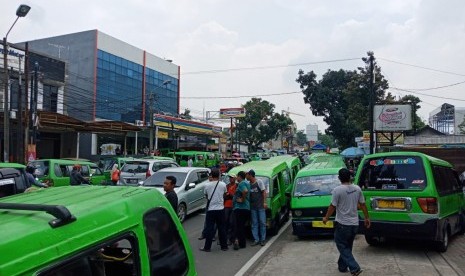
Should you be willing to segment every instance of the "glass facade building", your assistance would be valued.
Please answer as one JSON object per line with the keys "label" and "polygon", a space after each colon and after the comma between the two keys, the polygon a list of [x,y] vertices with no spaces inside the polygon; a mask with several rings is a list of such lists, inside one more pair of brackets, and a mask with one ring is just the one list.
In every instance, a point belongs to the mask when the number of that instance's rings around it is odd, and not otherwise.
{"label": "glass facade building", "polygon": [[[142,119],[141,115],[145,104],[145,120],[149,121],[149,111],[177,114],[178,100],[178,82],[176,78],[146,67],[136,63],[101,50],[97,50],[97,60],[96,117],[101,119],[130,122],[134,122]],[[145,96],[144,98],[143,84],[145,81]]]}

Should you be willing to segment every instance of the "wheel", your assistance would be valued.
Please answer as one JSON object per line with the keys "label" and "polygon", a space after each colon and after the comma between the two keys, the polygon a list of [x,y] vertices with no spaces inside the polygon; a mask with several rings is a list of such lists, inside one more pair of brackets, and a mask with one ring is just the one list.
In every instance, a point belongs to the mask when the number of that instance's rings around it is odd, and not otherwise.
{"label": "wheel", "polygon": [[377,246],[381,244],[381,238],[378,236],[371,235],[367,234],[365,234],[365,239],[368,244],[372,246]]}
{"label": "wheel", "polygon": [[441,241],[437,241],[436,244],[436,250],[439,252],[446,252],[448,248],[449,240],[449,232],[447,228],[445,228],[443,232],[443,236]]}
{"label": "wheel", "polygon": [[185,203],[180,203],[178,206],[177,211],[178,217],[181,223],[185,220],[187,213],[187,209]]}
{"label": "wheel", "polygon": [[272,227],[271,225],[270,232],[269,230],[271,236],[275,236],[278,233],[280,225],[279,222],[279,216],[277,215],[275,220],[273,220]]}

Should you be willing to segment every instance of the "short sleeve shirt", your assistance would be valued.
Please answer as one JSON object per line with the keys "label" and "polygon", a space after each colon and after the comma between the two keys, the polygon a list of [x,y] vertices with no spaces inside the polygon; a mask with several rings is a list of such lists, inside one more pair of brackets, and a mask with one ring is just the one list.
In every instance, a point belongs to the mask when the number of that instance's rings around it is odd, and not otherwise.
{"label": "short sleeve shirt", "polygon": [[[245,181],[240,182],[237,187],[236,190],[233,200],[233,209],[244,209],[249,210],[250,208],[250,186],[248,182],[244,180]],[[244,191],[247,190],[248,192],[246,196],[246,200],[245,200],[242,202],[237,202],[237,197],[241,197],[242,196],[242,192]]]}
{"label": "short sleeve shirt", "polygon": [[[210,201],[209,207],[207,211],[216,210],[223,210],[224,208],[224,195],[227,191],[227,188],[225,183],[221,181],[210,181],[206,183],[206,185],[204,191],[205,194]],[[215,191],[215,187],[217,184],[218,183],[216,190]]]}
{"label": "short sleeve shirt", "polygon": [[366,203],[362,193],[360,187],[352,184],[348,185],[342,184],[333,189],[332,194],[332,198],[331,205],[336,206],[336,216],[335,220],[339,223],[343,225],[359,225],[359,219],[357,209],[359,203]]}

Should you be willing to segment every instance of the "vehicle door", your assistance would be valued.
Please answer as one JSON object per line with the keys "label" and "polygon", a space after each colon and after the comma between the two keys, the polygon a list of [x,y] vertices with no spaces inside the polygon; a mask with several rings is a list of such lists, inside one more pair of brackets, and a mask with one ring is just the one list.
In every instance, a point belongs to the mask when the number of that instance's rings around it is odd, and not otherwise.
{"label": "vehicle door", "polygon": [[72,165],[67,164],[51,163],[51,168],[53,165],[53,172],[54,176],[50,175],[53,182],[53,186],[65,186],[70,185],[70,174],[72,169]]}
{"label": "vehicle door", "polygon": [[271,218],[274,220],[279,213],[281,209],[283,199],[281,195],[281,190],[282,188],[280,184],[283,181],[279,178],[279,174],[273,177],[271,181],[270,194]]}
{"label": "vehicle door", "polygon": [[98,185],[104,184],[106,181],[106,176],[105,176],[103,171],[96,165],[89,165],[90,169],[91,179],[91,184]]}
{"label": "vehicle door", "polygon": [[[200,183],[200,179],[198,174],[198,170],[190,170],[186,179],[186,181],[184,189],[185,197],[188,206],[187,207],[188,210],[196,209],[200,204],[199,195],[199,188],[196,186]],[[195,184],[195,187],[191,188],[188,186],[192,183]],[[202,192],[203,194],[203,190],[202,188]]]}
{"label": "vehicle door", "polygon": [[201,170],[197,172],[197,173],[199,181],[195,188],[195,192],[198,204],[199,207],[204,208],[205,208],[207,201],[207,200],[204,193],[205,187],[208,180],[209,171],[207,170]]}

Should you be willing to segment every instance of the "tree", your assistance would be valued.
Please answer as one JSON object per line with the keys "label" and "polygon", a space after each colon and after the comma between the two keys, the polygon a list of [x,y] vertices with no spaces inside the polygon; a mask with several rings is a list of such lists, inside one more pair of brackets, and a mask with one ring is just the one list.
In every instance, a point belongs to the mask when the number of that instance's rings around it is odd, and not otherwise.
{"label": "tree", "polygon": [[285,131],[286,131],[293,122],[289,117],[274,112],[275,105],[267,101],[260,98],[253,98],[242,106],[246,109],[246,116],[239,119],[236,125],[236,129],[239,133],[239,139],[247,144],[250,150],[255,151],[263,143],[276,138]]}
{"label": "tree", "polygon": [[330,135],[324,134],[319,131],[318,132],[318,141],[323,144],[331,148],[337,147],[337,145],[334,139],[335,138]]}
{"label": "tree", "polygon": [[417,114],[418,110],[422,107],[418,104],[422,101],[419,98],[413,95],[404,95],[399,101],[400,104],[410,104],[412,107],[412,124],[413,130],[408,132],[407,131],[407,135],[412,135],[419,129],[420,129],[425,126],[425,124],[422,120]]}
{"label": "tree", "polygon": [[297,130],[296,137],[296,144],[299,146],[305,146],[307,143],[307,137],[303,130],[299,130],[298,132]]}
{"label": "tree", "polygon": [[180,114],[181,118],[188,120],[191,120],[192,118],[191,114],[189,113],[191,112],[190,109],[186,108],[183,113]]}

